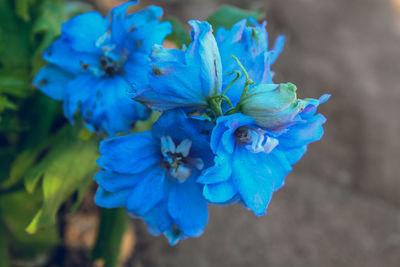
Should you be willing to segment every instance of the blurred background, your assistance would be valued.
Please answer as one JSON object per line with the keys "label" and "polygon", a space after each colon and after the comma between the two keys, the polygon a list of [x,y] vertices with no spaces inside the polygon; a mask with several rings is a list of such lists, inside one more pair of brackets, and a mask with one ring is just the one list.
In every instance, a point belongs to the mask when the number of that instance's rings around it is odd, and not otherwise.
{"label": "blurred background", "polygon": [[[325,93],[332,94],[332,98],[318,109],[328,118],[324,139],[309,146],[309,151],[286,179],[286,186],[275,193],[266,216],[257,217],[240,206],[222,207],[211,207],[209,223],[203,236],[197,239],[184,240],[174,247],[170,247],[165,239],[150,236],[140,222],[134,222],[137,235],[133,258],[127,266],[267,266],[271,267],[350,266],[374,267],[379,266],[400,266],[400,47],[400,0],[241,0],[171,0],[147,1],[141,0],[142,5],[155,4],[164,8],[166,14],[175,16],[185,23],[191,19],[204,19],[222,4],[231,4],[242,8],[265,11],[271,40],[283,32],[287,37],[286,48],[272,68],[276,73],[275,82],[292,82],[298,86],[299,97],[318,97]],[[120,1],[105,0],[91,2],[102,10],[106,10]]]}
{"label": "blurred background", "polygon": [[[200,238],[184,240],[172,248],[164,237],[152,237],[147,233],[146,226],[139,221],[133,220],[123,240],[121,262],[122,266],[154,267],[173,267],[177,266],[204,267],[210,266],[227,267],[251,266],[280,267],[378,267],[400,267],[400,40],[400,0],[158,0],[141,0],[140,6],[155,4],[164,8],[164,13],[177,17],[184,23],[191,19],[204,19],[224,3],[252,10],[265,11],[271,43],[278,34],[285,34],[287,39],[284,51],[273,67],[276,83],[291,82],[297,85],[299,98],[316,97],[326,93],[332,94],[331,99],[320,107],[319,111],[326,116],[325,135],[322,140],[309,146],[309,151],[286,178],[286,186],[274,194],[266,216],[256,217],[242,206],[210,207],[209,223],[204,234]],[[87,195],[77,213],[67,214],[62,209],[59,218],[63,243],[51,254],[49,264],[48,258],[36,260],[47,266],[92,266],[87,255],[94,241],[98,222],[97,211],[93,203],[93,195]],[[85,0],[104,14],[113,7],[125,1],[113,0]],[[14,262],[16,266],[40,266],[32,264]],[[99,261],[95,266],[103,266]]]}

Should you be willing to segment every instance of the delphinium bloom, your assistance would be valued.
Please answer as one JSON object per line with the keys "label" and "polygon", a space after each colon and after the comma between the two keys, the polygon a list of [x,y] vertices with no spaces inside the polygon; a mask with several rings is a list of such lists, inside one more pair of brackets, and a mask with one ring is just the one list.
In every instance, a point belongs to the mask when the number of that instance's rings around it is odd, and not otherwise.
{"label": "delphinium bloom", "polygon": [[152,130],[104,140],[100,146],[101,156],[97,163],[103,170],[96,174],[95,179],[99,185],[95,200],[97,205],[108,208],[123,207],[135,217],[140,217],[148,224],[150,233],[157,235],[164,233],[172,244],[185,237],[196,237],[202,234],[207,223],[208,217],[207,203],[202,194],[202,185],[196,182],[203,169],[211,166],[213,155],[210,149],[209,140],[209,133],[213,125],[206,121],[188,118],[182,110],[172,110],[164,113],[153,126]]}
{"label": "delphinium bloom", "polygon": [[[284,38],[279,36],[273,49],[268,51],[268,40],[265,23],[260,25],[251,20],[253,26],[246,26],[247,20],[243,20],[234,25],[231,30],[219,29],[216,41],[213,35],[211,27],[207,22],[192,21],[192,42],[186,51],[173,49],[168,50],[158,47],[152,52],[153,70],[150,74],[151,85],[143,90],[136,89],[133,96],[149,106],[163,110],[178,107],[198,107],[196,114],[216,123],[211,138],[211,148],[215,155],[214,165],[204,171],[198,181],[205,185],[203,192],[208,201],[218,204],[232,203],[237,201],[243,204],[257,215],[263,215],[274,192],[283,186],[285,177],[292,169],[292,165],[298,161],[305,152],[308,144],[321,138],[323,133],[324,116],[315,113],[319,104],[327,100],[328,96],[323,96],[320,100],[312,99],[297,99],[296,88],[293,84],[273,84],[270,66],[276,59],[283,47]],[[231,79],[229,73],[237,75]],[[203,54],[209,57],[199,57]]]}
{"label": "delphinium bloom", "polygon": [[127,9],[137,2],[132,1],[115,8],[105,18],[99,12],[90,12],[73,17],[62,25],[61,36],[44,52],[43,57],[50,64],[41,69],[34,80],[34,84],[43,92],[54,99],[63,101],[64,114],[72,122],[78,108],[86,126],[91,130],[98,132],[105,132],[112,137],[116,133],[129,131],[132,124],[139,120],[148,118],[149,109],[127,97],[127,92],[133,84],[147,84],[146,66],[150,64],[148,56],[154,44],[161,44],[166,36],[172,31],[169,22],[162,22],[158,20],[163,13],[160,7],[150,6],[136,13],[127,13]]}
{"label": "delphinium bloom", "polygon": [[[231,115],[219,117],[211,137],[211,148],[216,155],[215,160],[215,165],[205,171],[198,181],[206,185],[204,189],[204,196],[212,203],[225,203],[237,198],[248,208],[254,211],[256,215],[264,215],[273,193],[284,185],[284,178],[292,170],[292,166],[301,158],[306,151],[309,143],[319,140],[323,134],[323,129],[322,125],[326,120],[322,114],[314,114],[319,104],[327,100],[329,96],[325,95],[318,100],[314,99],[308,99],[301,101],[305,108],[295,113],[293,118],[285,116],[289,111],[282,111],[282,124],[277,128],[276,120],[272,120],[270,129],[260,125],[252,118],[241,113],[236,113]],[[283,118],[288,118],[284,122]]]}

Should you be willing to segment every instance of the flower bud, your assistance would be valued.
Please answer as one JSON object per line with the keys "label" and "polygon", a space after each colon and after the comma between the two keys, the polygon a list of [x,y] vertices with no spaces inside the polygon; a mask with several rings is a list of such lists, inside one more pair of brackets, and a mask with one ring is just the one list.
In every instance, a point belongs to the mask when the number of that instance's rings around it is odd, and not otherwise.
{"label": "flower bud", "polygon": [[290,82],[286,84],[262,84],[251,89],[243,100],[240,106],[240,109],[242,113],[253,118],[259,126],[269,129],[274,129],[285,125],[293,120],[297,114],[303,110],[305,106],[305,102],[296,98],[296,86]]}

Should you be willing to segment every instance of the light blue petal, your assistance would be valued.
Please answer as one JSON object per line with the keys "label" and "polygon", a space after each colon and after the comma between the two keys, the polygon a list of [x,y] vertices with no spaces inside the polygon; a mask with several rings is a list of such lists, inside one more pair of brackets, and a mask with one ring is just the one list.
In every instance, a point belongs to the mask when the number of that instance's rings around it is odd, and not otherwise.
{"label": "light blue petal", "polygon": [[205,170],[202,174],[197,180],[198,183],[205,184],[212,184],[226,181],[231,177],[232,171],[231,165],[231,161],[230,157],[222,155],[220,155],[215,157],[214,161],[215,165]]}
{"label": "light blue petal", "polygon": [[153,62],[152,69],[149,73],[149,86],[145,87],[135,86],[132,95],[135,99],[155,109],[162,111],[179,107],[196,107],[203,108],[207,107],[209,97],[216,95],[221,88],[221,64],[217,47],[212,32],[211,27],[207,22],[190,21],[193,28],[192,35],[193,41],[187,50],[185,55],[177,50],[167,50],[159,46],[154,47],[152,57]]}
{"label": "light blue petal", "polygon": [[178,183],[173,187],[169,197],[168,206],[169,213],[180,230],[186,235],[190,237],[195,237],[200,236],[203,232],[208,220],[208,212],[207,203],[202,194],[201,186],[195,183],[194,179],[190,178],[183,183]]}
{"label": "light blue petal", "polygon": [[101,170],[95,174],[94,179],[98,184],[100,186],[104,189],[109,192],[115,192],[123,190],[130,189],[134,186],[140,181],[142,173],[141,173],[134,175],[126,175],[108,171],[103,171]]}
{"label": "light blue petal", "polygon": [[125,206],[126,201],[130,193],[130,189],[126,190],[123,190],[115,192],[108,192],[103,189],[103,188],[99,187],[96,193],[95,197],[95,201],[96,205],[97,205],[104,208],[114,208],[121,207]]}
{"label": "light blue petal", "polygon": [[114,171],[123,174],[136,174],[152,166],[158,162],[161,156],[161,152],[159,147],[153,139],[150,131],[144,131],[146,132],[137,133],[129,135],[106,139],[100,143],[100,149],[101,157],[97,160],[97,164],[104,169],[108,171]]}
{"label": "light blue petal", "polygon": [[212,184],[205,185],[203,191],[203,195],[206,199],[212,203],[219,204],[223,204],[228,202],[234,198],[238,192],[234,184],[230,181],[226,181],[224,182],[223,182]]}
{"label": "light blue petal", "polygon": [[203,94],[207,96],[212,96],[220,92],[222,85],[222,69],[221,60],[217,44],[212,33],[212,28],[209,23],[193,20],[188,22],[192,28],[191,35],[193,42],[189,46],[187,52],[187,59],[189,63],[193,62],[201,67],[201,77]]}
{"label": "light blue petal", "polygon": [[233,167],[232,175],[233,181],[240,194],[245,206],[252,210],[257,216],[264,215],[266,212],[267,207],[272,197],[274,190],[274,181],[272,176],[273,174],[265,165],[265,160],[261,155],[264,153],[259,153],[255,154],[242,147],[238,147],[233,156],[232,169]]}
{"label": "light blue petal", "polygon": [[279,142],[278,149],[295,149],[301,147],[310,143],[321,139],[323,135],[324,130],[322,125],[326,122],[325,116],[318,114],[304,122],[301,121],[288,128],[286,133],[282,134],[279,138]]}
{"label": "light blue petal", "polygon": [[64,100],[65,89],[69,81],[73,79],[72,75],[68,73],[63,71],[57,67],[53,65],[48,65],[43,67],[36,76],[33,81],[34,85],[40,89],[43,93],[56,100]]}
{"label": "light blue petal", "polygon": [[62,24],[62,36],[67,39],[73,49],[77,51],[84,52],[88,52],[92,53],[94,52],[101,53],[101,49],[96,46],[96,42],[99,38],[105,34],[108,28],[108,21],[100,13],[92,11],[93,12],[89,12],[75,16],[66,22]]}
{"label": "light blue petal", "polygon": [[133,212],[138,215],[143,215],[146,213],[159,202],[163,199],[164,192],[164,188],[165,170],[157,167],[152,167],[141,173],[141,181],[132,189],[131,193],[128,198],[126,207],[128,211]]}

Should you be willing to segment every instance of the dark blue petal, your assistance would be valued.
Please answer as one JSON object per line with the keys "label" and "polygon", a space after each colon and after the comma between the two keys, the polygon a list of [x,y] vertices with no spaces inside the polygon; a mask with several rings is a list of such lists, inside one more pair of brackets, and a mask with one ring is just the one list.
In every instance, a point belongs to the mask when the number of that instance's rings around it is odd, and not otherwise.
{"label": "dark blue petal", "polygon": [[88,52],[92,53],[94,52],[101,53],[101,49],[96,46],[96,41],[105,34],[108,28],[108,23],[107,19],[103,17],[100,13],[96,12],[86,12],[88,13],[81,14],[74,17],[69,20],[62,25],[62,36],[67,39],[73,49],[77,51],[84,52]]}
{"label": "dark blue petal", "polygon": [[142,173],[141,173],[134,175],[126,175],[108,171],[100,171],[95,174],[94,179],[98,184],[100,186],[104,189],[109,192],[115,192],[120,191],[125,189],[129,189],[136,185],[140,180],[142,177]]}
{"label": "dark blue petal", "polygon": [[146,132],[137,133],[129,135],[106,139],[100,143],[100,150],[101,156],[97,161],[98,165],[108,171],[114,171],[123,174],[137,174],[160,161],[161,154],[159,145],[157,145],[151,135],[151,131],[144,131]]}
{"label": "dark blue petal", "polygon": [[130,193],[130,189],[126,190],[123,190],[115,192],[108,192],[103,189],[103,188],[99,187],[96,193],[95,197],[95,201],[96,205],[97,205],[104,208],[114,208],[121,207],[125,206],[126,201]]}
{"label": "dark blue petal", "polygon": [[207,223],[208,219],[208,212],[207,203],[202,194],[201,187],[195,183],[194,178],[190,178],[183,183],[177,183],[171,191],[168,203],[168,210],[175,223],[184,234],[190,237],[196,237],[202,234]]}
{"label": "dark blue petal", "polygon": [[48,65],[43,67],[36,76],[33,81],[34,85],[40,89],[44,93],[50,97],[56,100],[64,100],[65,89],[69,81],[74,77],[68,73],[63,71],[57,67],[53,65]]}
{"label": "dark blue petal", "polygon": [[95,66],[97,67],[99,63],[99,55],[87,52],[82,52],[74,51],[69,43],[65,38],[62,37],[55,40],[43,53],[43,58],[50,63],[56,65],[63,70],[70,73],[74,74],[87,73],[89,69]]}
{"label": "dark blue petal", "polygon": [[162,44],[166,36],[171,33],[172,29],[170,22],[160,22],[158,19],[162,16],[163,12],[161,8],[156,6],[149,6],[144,9],[128,16],[124,22],[125,23],[125,27],[128,31],[125,47],[131,45],[132,49],[131,51],[140,51],[150,53],[152,48],[154,44]]}
{"label": "dark blue petal", "polygon": [[164,188],[165,170],[157,167],[152,167],[141,173],[141,180],[132,190],[127,200],[127,204],[126,206],[127,210],[141,216],[145,214],[159,202],[163,199],[164,192]]}
{"label": "dark blue petal", "polygon": [[91,96],[93,88],[95,88],[98,82],[97,78],[91,75],[87,74],[88,75],[80,75],[68,83],[65,93],[65,97],[63,105],[64,105],[64,114],[72,123],[74,114],[78,108],[81,108],[83,103],[88,100]]}
{"label": "dark blue petal", "polygon": [[167,201],[162,201],[155,206],[148,212],[143,216],[143,220],[147,223],[149,233],[155,235],[159,235],[164,232],[171,228],[172,224],[172,219],[170,216],[168,212]]}

